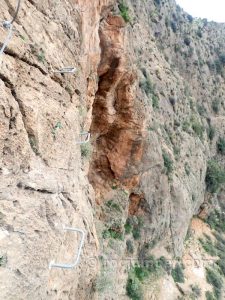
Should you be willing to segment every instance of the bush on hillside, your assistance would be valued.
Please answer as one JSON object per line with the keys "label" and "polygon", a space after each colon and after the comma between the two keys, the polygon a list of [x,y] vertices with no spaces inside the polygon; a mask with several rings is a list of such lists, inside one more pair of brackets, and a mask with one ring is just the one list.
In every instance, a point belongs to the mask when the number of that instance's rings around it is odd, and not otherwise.
{"label": "bush on hillside", "polygon": [[222,184],[225,183],[225,170],[220,167],[218,163],[214,160],[212,160],[208,162],[208,164],[205,181],[206,183],[207,190],[211,193],[215,193],[218,192]]}

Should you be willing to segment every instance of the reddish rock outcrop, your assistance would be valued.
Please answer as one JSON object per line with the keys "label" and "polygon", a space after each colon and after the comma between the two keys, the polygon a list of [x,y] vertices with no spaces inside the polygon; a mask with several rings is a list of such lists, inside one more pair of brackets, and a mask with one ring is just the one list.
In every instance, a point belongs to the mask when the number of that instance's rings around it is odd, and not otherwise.
{"label": "reddish rock outcrop", "polygon": [[118,180],[129,187],[134,187],[138,182],[138,178],[135,173],[135,166],[141,162],[143,151],[142,129],[143,125],[142,115],[136,101],[137,77],[136,72],[130,64],[124,43],[125,35],[125,22],[120,16],[110,16],[102,22],[99,30],[101,51],[101,61],[98,70],[99,81],[98,88],[93,105],[93,119],[91,127],[91,132],[94,137],[94,141],[95,150],[92,161],[89,176],[91,182],[97,190],[101,191],[114,179]]}

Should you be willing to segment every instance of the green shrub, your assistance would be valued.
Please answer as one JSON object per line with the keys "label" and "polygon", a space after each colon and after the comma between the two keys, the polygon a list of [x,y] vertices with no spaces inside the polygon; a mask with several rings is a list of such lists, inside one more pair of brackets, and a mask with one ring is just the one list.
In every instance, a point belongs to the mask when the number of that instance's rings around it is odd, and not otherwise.
{"label": "green shrub", "polygon": [[123,18],[126,23],[127,21],[127,23],[131,21],[131,19],[129,13],[129,7],[124,3],[126,2],[121,2],[120,4],[119,2],[118,8],[119,6],[120,13]]}
{"label": "green shrub", "polygon": [[132,231],[133,237],[135,240],[140,239],[141,235],[141,228],[139,226],[135,226]]}
{"label": "green shrub", "polygon": [[134,272],[137,278],[142,282],[147,278],[149,277],[149,273],[148,269],[140,265],[137,265],[137,263],[134,267]]}
{"label": "green shrub", "polygon": [[132,231],[133,227],[132,222],[132,220],[129,216],[129,219],[128,217],[124,226],[125,230],[125,234],[130,234]]}
{"label": "green shrub", "polygon": [[211,141],[212,141],[215,135],[215,128],[210,125],[209,126],[207,131],[208,137],[210,140]]}
{"label": "green shrub", "polygon": [[169,19],[167,15],[165,18],[165,24],[168,29],[169,26]]}
{"label": "green shrub", "polygon": [[225,259],[224,244],[223,244],[218,241],[217,241],[215,245],[216,251],[217,251],[217,255],[220,259],[224,261]]}
{"label": "green shrub", "polygon": [[52,130],[52,134],[54,139],[56,138],[56,134],[58,130],[63,128],[61,122],[59,122],[61,121],[57,122],[55,126],[54,126]]}
{"label": "green shrub", "polygon": [[153,109],[158,109],[159,107],[159,99],[157,95],[153,94],[152,97],[152,105]]}
{"label": "green shrub", "polygon": [[217,251],[210,237],[208,237],[205,239],[199,238],[199,240],[204,250],[208,253],[213,256],[216,256],[217,255]]}
{"label": "green shrub", "polygon": [[223,66],[225,66],[225,54],[224,53],[219,55],[219,59]]}
{"label": "green shrub", "polygon": [[170,104],[174,107],[175,107],[176,101],[176,99],[174,97],[170,96],[169,98]]}
{"label": "green shrub", "polygon": [[196,33],[199,38],[202,38],[202,32],[201,28],[198,28],[197,32]]}
{"label": "green shrub", "polygon": [[214,293],[217,299],[219,299],[221,294],[221,290],[223,285],[223,281],[221,276],[217,271],[212,269],[206,268],[206,278],[207,282],[213,286]]}
{"label": "green shrub", "polygon": [[191,285],[192,295],[193,295],[195,299],[200,297],[201,295],[201,290],[197,284],[193,285]]}
{"label": "green shrub", "polygon": [[174,269],[173,268],[171,274],[175,282],[182,283],[184,283],[185,282],[184,277],[183,270],[181,266],[179,266],[181,265],[177,263]]}
{"label": "green shrub", "polygon": [[128,253],[133,254],[134,253],[134,249],[133,244],[131,240],[127,240],[126,243],[126,248]]}
{"label": "green shrub", "polygon": [[199,114],[199,115],[204,116],[206,112],[206,110],[204,106],[203,105],[199,105],[198,103],[197,108],[197,110]]}
{"label": "green shrub", "polygon": [[142,300],[143,298],[143,294],[141,284],[137,277],[133,273],[133,271],[130,271],[127,282],[126,287],[127,296],[131,299],[134,300]]}
{"label": "green shrub", "polygon": [[190,122],[186,120],[185,120],[182,125],[182,127],[183,131],[188,132],[190,127]]}
{"label": "green shrub", "polygon": [[190,175],[191,169],[188,163],[186,161],[185,166],[185,171],[188,177]]}
{"label": "green shrub", "polygon": [[111,228],[107,231],[110,233],[110,237],[114,239],[124,240],[123,239],[123,233],[119,231],[114,230],[116,229]]}
{"label": "green shrub", "polygon": [[152,255],[150,255],[144,262],[144,264],[150,274],[158,275],[159,274],[161,270],[161,266],[159,260],[158,260]]}
{"label": "green shrub", "polygon": [[223,259],[219,259],[216,263],[219,267],[223,275],[224,277],[225,275],[225,260]]}
{"label": "green shrub", "polygon": [[221,75],[222,75],[223,71],[223,67],[219,59],[216,59],[214,62],[215,68],[217,73]]}
{"label": "green shrub", "polygon": [[213,101],[212,104],[212,108],[215,113],[218,113],[220,109],[220,101],[217,99]]}
{"label": "green shrub", "polygon": [[175,159],[178,160],[180,156],[180,148],[176,146],[175,145],[173,149],[174,153]]}
{"label": "green shrub", "polygon": [[149,77],[148,76],[147,71],[145,67],[141,67],[141,69],[140,69],[145,78]]}
{"label": "green shrub", "polygon": [[170,157],[167,153],[163,152],[162,156],[163,155],[164,166],[166,170],[166,174],[168,175],[172,173],[173,169],[173,162]]}
{"label": "green shrub", "polygon": [[211,212],[206,221],[210,226],[211,228],[216,230],[220,232],[225,232],[225,214],[217,210]]}
{"label": "green shrub", "polygon": [[208,291],[206,291],[205,296],[206,296],[206,300],[216,300],[212,292]]}
{"label": "green shrub", "polygon": [[147,96],[151,97],[152,101],[152,105],[153,109],[155,109],[159,108],[159,99],[157,95],[155,90],[155,86],[150,80],[147,74],[145,74],[145,79],[143,80],[139,83],[139,87],[144,91]]}
{"label": "green shrub", "polygon": [[191,42],[191,39],[189,37],[185,37],[184,40],[185,45],[190,46]]}
{"label": "green shrub", "polygon": [[161,267],[162,261],[163,261],[165,265],[165,260],[160,258],[158,261],[154,256],[149,256],[149,257],[139,264],[134,264],[136,265],[132,267],[129,272],[128,279],[126,287],[127,295],[132,299],[136,300],[143,299],[143,295],[141,285],[142,281],[143,282],[151,275],[152,275],[156,276],[161,275],[162,265]]}
{"label": "green shrub", "polygon": [[161,1],[162,0],[154,0],[154,4],[156,5],[160,5]]}
{"label": "green shrub", "polygon": [[67,85],[66,84],[65,89],[70,95],[71,96],[73,96],[73,91],[71,87]]}
{"label": "green shrub", "polygon": [[129,298],[136,300],[141,300],[143,299],[143,295],[141,283],[145,281],[150,275],[156,275],[156,276],[161,274],[162,267],[161,265],[163,260],[164,267],[167,260],[159,258],[161,259],[157,260],[154,256],[150,256],[149,258],[145,260],[142,264],[136,264],[130,269],[126,286],[126,291]]}
{"label": "green shrub", "polygon": [[200,139],[202,139],[204,131],[204,127],[196,120],[192,120],[192,128],[193,130]]}
{"label": "green shrub", "polygon": [[0,267],[3,266],[5,266],[7,262],[7,255],[0,255]]}
{"label": "green shrub", "polygon": [[39,153],[37,143],[35,136],[31,135],[29,137],[29,142],[32,149],[35,154],[38,155]]}
{"label": "green shrub", "polygon": [[26,40],[25,36],[24,36],[20,34],[19,33],[19,37],[24,41],[26,41]]}
{"label": "green shrub", "polygon": [[119,204],[116,203],[112,200],[110,200],[106,202],[106,206],[111,209],[115,210],[119,212],[121,212],[121,208]]}
{"label": "green shrub", "polygon": [[45,60],[45,55],[43,51],[41,51],[41,52],[37,54],[38,61],[44,63],[46,59]]}
{"label": "green shrub", "polygon": [[225,140],[221,137],[220,137],[217,143],[217,149],[218,153],[223,154],[221,155],[225,155]]}
{"label": "green shrub", "polygon": [[172,22],[170,23],[172,31],[175,33],[177,32],[177,26],[175,22],[174,21],[170,21]]}
{"label": "green shrub", "polygon": [[128,217],[124,226],[125,230],[125,234],[130,234],[132,231],[133,238],[136,240],[140,238],[141,236],[141,230],[144,224],[143,225],[143,221],[141,217],[137,217],[133,216],[134,217]]}
{"label": "green shrub", "polygon": [[4,257],[2,256],[0,256],[0,266],[4,265],[3,264],[3,261]]}
{"label": "green shrub", "polygon": [[114,184],[110,187],[114,190],[117,190],[118,188],[119,187],[115,184]]}
{"label": "green shrub", "polygon": [[[218,242],[224,246],[225,246],[225,240],[223,236],[219,233],[218,232],[214,232],[214,235],[217,241]],[[224,214],[221,215],[224,216]]]}
{"label": "green shrub", "polygon": [[143,90],[144,90],[144,91],[148,96],[153,94],[155,93],[155,89],[154,85],[153,85],[148,77],[146,78],[142,81],[139,83],[139,87]]}
{"label": "green shrub", "polygon": [[114,224],[110,226],[110,228],[103,230],[102,235],[103,238],[106,239],[111,238],[121,240],[125,239],[124,238],[124,236],[123,231],[120,224],[114,223]]}
{"label": "green shrub", "polygon": [[194,18],[189,14],[187,16],[189,22],[192,23]]}
{"label": "green shrub", "polygon": [[208,162],[208,163],[205,181],[206,182],[207,190],[212,193],[217,193],[221,186],[221,184],[225,183],[225,172],[218,164],[215,160],[212,160]]}
{"label": "green shrub", "polygon": [[158,260],[159,265],[166,271],[166,273],[170,274],[171,273],[171,269],[172,269],[170,264],[168,260],[163,256],[161,256]]}
{"label": "green shrub", "polygon": [[133,238],[136,240],[140,238],[141,236],[141,230],[144,224],[143,223],[143,219],[140,217],[139,216],[136,220],[136,217],[134,221],[133,219],[133,226],[132,230]]}
{"label": "green shrub", "polygon": [[175,53],[180,52],[181,48],[179,44],[175,44],[174,49],[174,51],[177,52]]}
{"label": "green shrub", "polygon": [[91,157],[92,152],[92,148],[90,143],[84,143],[86,144],[82,144],[80,145],[81,155],[82,157],[88,159]]}

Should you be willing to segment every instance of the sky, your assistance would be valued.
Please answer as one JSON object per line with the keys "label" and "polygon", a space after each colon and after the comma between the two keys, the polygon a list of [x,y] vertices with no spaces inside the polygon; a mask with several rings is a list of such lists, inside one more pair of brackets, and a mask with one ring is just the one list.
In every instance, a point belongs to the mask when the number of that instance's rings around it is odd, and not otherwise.
{"label": "sky", "polygon": [[183,8],[186,12],[190,14],[194,17],[206,18],[210,21],[223,22],[225,22],[225,0],[176,0],[177,4]]}

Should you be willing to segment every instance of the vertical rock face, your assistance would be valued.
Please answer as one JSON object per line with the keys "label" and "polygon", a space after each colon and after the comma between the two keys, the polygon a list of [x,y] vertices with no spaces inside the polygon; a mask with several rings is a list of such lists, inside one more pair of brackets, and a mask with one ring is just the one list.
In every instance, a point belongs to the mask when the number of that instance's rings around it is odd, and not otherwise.
{"label": "vertical rock face", "polygon": [[[207,163],[213,157],[224,164],[223,157],[216,157],[216,146],[219,136],[224,136],[224,130],[218,126],[223,118],[224,112],[223,105],[220,106],[220,112],[215,113],[215,103],[223,103],[224,84],[222,56],[225,39],[220,33],[224,32],[224,25],[208,23],[203,20],[194,20],[177,6],[174,1],[147,1],[146,6],[140,1],[130,1],[130,13],[133,17],[133,27],[129,34],[130,46],[129,51],[137,67],[140,86],[140,90],[147,113],[145,117],[145,130],[149,131],[146,139],[143,153],[139,184],[134,192],[144,198],[149,207],[147,215],[150,221],[146,220],[147,235],[157,240],[162,239],[163,244],[170,248],[176,256],[182,253],[183,243],[192,215],[197,214],[201,204],[209,198],[205,193],[205,178]],[[209,132],[213,130],[215,136],[210,136]],[[215,82],[219,83],[215,89]],[[216,40],[212,37],[218,36]]]}
{"label": "vertical rock face", "polygon": [[[1,299],[92,299],[92,283],[98,268],[92,258],[98,254],[93,215],[94,192],[86,177],[87,162],[81,160],[80,147],[76,142],[80,139],[79,133],[83,130],[89,130],[89,117],[93,96],[97,87],[96,75],[100,57],[98,29],[101,15],[111,5],[110,1],[96,1],[91,3],[83,1],[50,2],[46,1],[23,1],[15,27],[13,37],[2,58],[3,62],[0,69],[0,197],[1,206],[0,213],[1,226],[0,239],[1,257],[4,257],[5,265],[0,268]],[[86,232],[85,243],[78,266],[74,270],[48,269],[50,261],[58,263],[70,263],[74,261],[78,250],[80,236],[76,233],[64,232],[62,225],[80,228]],[[11,19],[16,1],[2,1],[0,11],[0,20]],[[61,75],[53,71],[69,66],[77,68],[76,74]],[[0,34],[0,42],[4,40],[7,32],[1,27]]]}
{"label": "vertical rock face", "polygon": [[[140,259],[146,251],[146,245],[174,256],[182,256],[184,240],[191,220],[203,207],[208,207],[210,196],[206,193],[205,178],[208,161],[213,157],[223,165],[224,161],[221,151],[217,154],[219,137],[224,137],[224,26],[200,20],[194,20],[175,5],[175,1],[127,1],[128,9],[125,15],[115,0],[23,1],[14,29],[13,37],[3,55],[0,70],[0,259],[0,296],[5,299],[120,299],[125,292],[127,275],[124,271],[128,265],[127,258]],[[79,234],[63,231],[63,225],[79,228],[86,232],[85,241],[79,264],[73,270],[49,269],[49,262],[70,263],[75,260],[80,241]],[[101,274],[106,278],[106,271],[98,260],[99,255],[107,260],[112,257],[126,262],[112,267],[110,277],[114,279],[115,288],[102,295]],[[0,20],[10,19],[16,2],[3,0],[0,9]],[[79,147],[81,131],[91,131],[92,154],[88,161],[88,148]],[[127,249],[131,242],[124,233],[129,220],[134,220],[132,226],[142,228],[134,234],[132,256]],[[70,66],[76,68],[75,74],[61,74],[54,72],[61,68]],[[0,44],[4,41],[6,30],[0,27]]]}
{"label": "vertical rock face", "polygon": [[143,142],[141,138],[142,134],[143,121],[142,117],[143,113],[139,104],[136,98],[137,90],[137,77],[129,62],[124,41],[125,37],[125,22],[121,17],[110,15],[101,25],[99,34],[100,38],[101,54],[101,61],[98,70],[99,82],[93,105],[93,117],[91,129],[96,141],[95,154],[94,152],[89,178],[97,190],[101,191],[113,180],[117,180],[126,185],[132,185],[137,183],[137,171],[132,170],[137,165],[139,165],[142,155]]}

